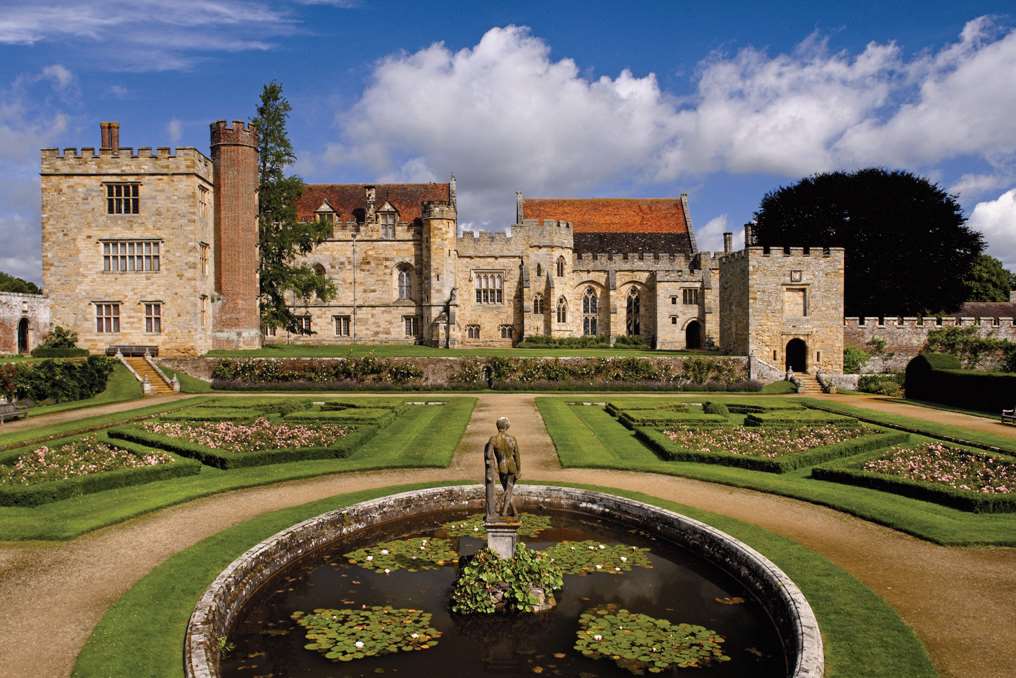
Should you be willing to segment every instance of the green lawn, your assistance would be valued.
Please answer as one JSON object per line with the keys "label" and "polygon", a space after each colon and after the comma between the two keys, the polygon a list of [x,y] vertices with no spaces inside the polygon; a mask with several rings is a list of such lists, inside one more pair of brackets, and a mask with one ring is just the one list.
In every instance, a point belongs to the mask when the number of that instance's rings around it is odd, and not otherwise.
{"label": "green lawn", "polygon": [[208,353],[210,357],[360,357],[368,355],[384,357],[584,357],[685,356],[689,355],[718,356],[715,352],[699,351],[662,351],[618,348],[555,348],[537,349],[515,348],[471,348],[449,349],[417,345],[304,345],[294,344],[288,345],[274,344],[255,350],[215,350]]}
{"label": "green lawn", "polygon": [[[569,398],[546,397],[537,399],[537,405],[556,447],[562,466],[632,470],[682,476],[783,495],[827,506],[938,543],[952,545],[1016,545],[1016,514],[975,514],[875,490],[808,478],[810,466],[782,475],[712,464],[662,460],[638,440],[632,432],[598,406],[568,405]],[[732,399],[744,401],[747,396],[740,396]]]}
{"label": "green lawn", "polygon": [[[447,467],[477,401],[473,398],[448,398],[445,406],[410,406],[359,449],[343,459],[328,459],[283,463],[224,471],[206,466],[197,475],[95,493],[31,508],[17,507],[0,507],[0,540],[66,540],[95,529],[117,523],[145,513],[205,496],[235,489],[341,472],[403,467]],[[111,418],[98,418],[94,425],[118,423]],[[149,414],[160,408],[149,408]]]}
{"label": "green lawn", "polygon": [[181,384],[181,393],[208,393],[212,392],[212,387],[210,383],[189,374],[183,371],[176,371],[160,363],[159,367],[165,374],[171,380],[175,375]]}
{"label": "green lawn", "polygon": [[[348,494],[270,513],[225,530],[171,557],[150,572],[109,608],[78,657],[72,675],[78,678],[134,678],[178,678],[183,675],[181,652],[187,621],[196,602],[219,572],[247,549],[275,533],[298,522],[327,511],[388,494],[428,486],[416,484]],[[599,487],[583,486],[654,504],[708,523],[740,539],[770,558],[796,582],[811,603],[822,630],[828,678],[929,678],[937,675],[923,646],[914,633],[879,596],[819,554],[764,529],[740,521],[641,494]]]}
{"label": "green lawn", "polygon": [[72,410],[136,400],[144,396],[142,385],[133,376],[122,363],[115,364],[104,391],[90,398],[79,400],[38,406],[29,409],[29,417],[38,416]]}

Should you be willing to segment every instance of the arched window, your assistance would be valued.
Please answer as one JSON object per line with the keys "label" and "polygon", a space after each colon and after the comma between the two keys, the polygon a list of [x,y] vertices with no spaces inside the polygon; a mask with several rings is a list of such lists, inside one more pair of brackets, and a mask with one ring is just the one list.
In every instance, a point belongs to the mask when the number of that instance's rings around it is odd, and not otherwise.
{"label": "arched window", "polygon": [[565,273],[565,260],[563,256],[559,256],[557,260],[557,272],[556,270],[557,277],[564,277]]}
{"label": "arched window", "polygon": [[558,299],[556,314],[558,323],[563,323],[567,322],[567,302],[564,296],[563,296]]}
{"label": "arched window", "polygon": [[626,306],[626,328],[628,336],[640,336],[640,296],[638,288],[633,285],[630,289],[627,299]]}
{"label": "arched window", "polygon": [[537,262],[535,271],[536,277],[537,278],[541,278],[543,275],[543,271],[542,266],[539,262],[538,264]]}
{"label": "arched window", "polygon": [[544,300],[542,294],[535,294],[533,301],[533,313],[535,314],[542,315],[544,312]]}
{"label": "arched window", "polygon": [[410,299],[412,296],[412,273],[411,268],[407,265],[400,265],[398,269],[397,285],[398,287],[398,299]]}
{"label": "arched window", "polygon": [[591,287],[587,287],[583,296],[582,304],[583,322],[583,334],[589,336],[594,336],[598,334],[598,296],[595,290]]}

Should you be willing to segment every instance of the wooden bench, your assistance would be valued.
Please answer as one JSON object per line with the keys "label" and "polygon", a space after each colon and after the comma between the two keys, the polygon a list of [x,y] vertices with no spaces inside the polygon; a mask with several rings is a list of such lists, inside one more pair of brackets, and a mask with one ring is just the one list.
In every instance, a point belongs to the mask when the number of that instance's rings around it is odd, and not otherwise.
{"label": "wooden bench", "polygon": [[29,408],[27,405],[15,403],[9,403],[0,405],[0,423],[4,423],[8,421],[25,418],[27,416]]}
{"label": "wooden bench", "polygon": [[1003,410],[1001,416],[1001,423],[1016,426],[1016,407],[1012,408],[1014,409]]}

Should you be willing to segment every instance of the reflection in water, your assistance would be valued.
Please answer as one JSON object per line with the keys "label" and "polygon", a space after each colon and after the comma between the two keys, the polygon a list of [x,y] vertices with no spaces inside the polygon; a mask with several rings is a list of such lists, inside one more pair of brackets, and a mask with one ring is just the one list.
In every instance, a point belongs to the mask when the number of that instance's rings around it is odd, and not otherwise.
{"label": "reflection in water", "polygon": [[[287,568],[252,597],[228,637],[236,648],[222,663],[222,675],[237,678],[297,676],[319,677],[396,675],[432,678],[447,676],[526,675],[602,677],[631,675],[607,660],[597,661],[583,657],[572,649],[579,615],[586,609],[607,603],[675,622],[698,624],[717,631],[726,638],[725,652],[733,660],[700,669],[674,670],[674,675],[700,676],[704,678],[743,676],[766,678],[786,675],[786,666],[778,635],[762,608],[730,577],[687,552],[639,533],[573,514],[552,513],[553,528],[524,541],[538,550],[558,541],[596,540],[651,548],[652,569],[638,568],[620,575],[567,576],[556,608],[543,614],[522,616],[452,616],[448,602],[457,571],[454,566],[417,573],[399,571],[386,575],[347,564],[342,554],[387,539],[426,535],[443,536],[438,526],[463,514],[428,515],[416,522],[378,527],[365,540],[325,549]],[[305,648],[304,631],[289,618],[292,611],[328,607],[358,607],[362,605],[384,605],[422,609],[433,614],[432,625],[444,633],[437,647],[426,651],[396,654],[339,664]],[[467,555],[484,546],[481,540],[465,537],[456,540],[460,554]],[[748,601],[741,605],[720,605],[715,598],[742,596]]]}

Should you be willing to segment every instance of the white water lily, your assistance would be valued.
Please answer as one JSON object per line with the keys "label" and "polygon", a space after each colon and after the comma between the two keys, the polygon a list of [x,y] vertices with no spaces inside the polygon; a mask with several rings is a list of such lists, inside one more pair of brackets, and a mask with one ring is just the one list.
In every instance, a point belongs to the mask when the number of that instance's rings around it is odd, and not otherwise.
{"label": "white water lily", "polygon": [[602,640],[602,635],[598,634],[595,634],[593,637],[594,640],[598,641]]}
{"label": "white water lily", "polygon": [[385,574],[388,574],[392,571],[388,568],[385,568],[384,571]]}
{"label": "white water lily", "polygon": [[621,556],[620,559],[623,562],[627,562],[627,557],[625,556]]}
{"label": "white water lily", "polygon": [[601,564],[597,564],[595,565],[596,569],[602,569],[602,565]]}
{"label": "white water lily", "polygon": [[373,556],[372,555],[368,555],[366,558],[367,561],[371,561],[373,560]]}
{"label": "white water lily", "polygon": [[419,634],[415,632],[414,631],[411,635],[411,638],[415,639],[419,637]]}
{"label": "white water lily", "polygon": [[381,552],[382,555],[387,555],[389,554],[389,550],[387,549],[382,549]]}
{"label": "white water lily", "polygon": [[356,641],[355,643],[355,647],[358,649],[362,649],[364,646],[364,642],[362,641]]}

